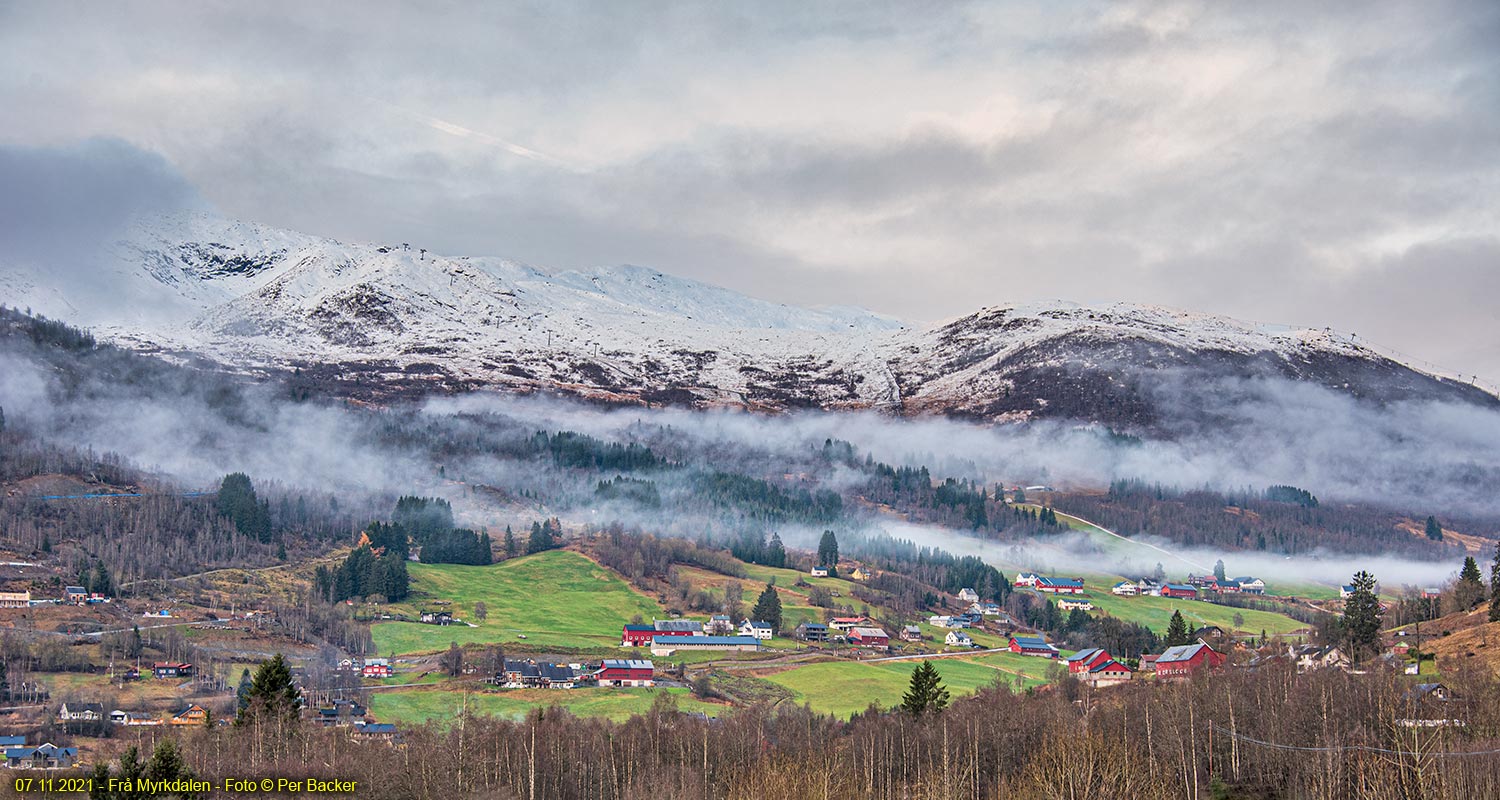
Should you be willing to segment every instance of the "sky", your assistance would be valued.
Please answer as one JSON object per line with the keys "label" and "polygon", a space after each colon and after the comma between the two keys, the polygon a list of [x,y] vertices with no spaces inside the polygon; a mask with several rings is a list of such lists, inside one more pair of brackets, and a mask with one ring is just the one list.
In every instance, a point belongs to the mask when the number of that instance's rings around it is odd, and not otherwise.
{"label": "sky", "polygon": [[190,194],[228,215],[347,240],[409,243],[449,255],[502,255],[557,269],[636,263],[796,305],[852,304],[915,321],[937,321],[1001,303],[1052,299],[1159,304],[1270,322],[1338,328],[1403,355],[1500,384],[1500,4],[1491,0],[1411,2],[630,3],[43,3],[0,0],[0,179],[0,209],[14,231],[41,200],[100,216]]}

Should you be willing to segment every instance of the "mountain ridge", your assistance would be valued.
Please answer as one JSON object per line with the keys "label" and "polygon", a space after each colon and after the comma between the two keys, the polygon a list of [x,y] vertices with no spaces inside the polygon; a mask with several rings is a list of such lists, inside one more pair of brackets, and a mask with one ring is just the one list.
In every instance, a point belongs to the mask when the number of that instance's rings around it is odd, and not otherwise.
{"label": "mountain ridge", "polygon": [[511,391],[555,391],[615,402],[741,407],[772,411],[813,408],[944,414],[991,421],[1059,417],[1131,428],[1172,428],[1165,383],[1278,378],[1316,384],[1378,403],[1437,398],[1497,406],[1500,401],[1479,389],[1406,366],[1329,329],[1268,326],[1165,307],[1119,303],[1095,307],[1063,302],[1004,303],[934,325],[919,325],[845,305],[814,309],[756,299],[728,289],[633,265],[553,272],[509,259],[440,256],[406,244],[351,244],[197,212],[144,219],[108,248],[96,288],[64,285],[45,269],[10,264],[0,275],[0,290],[12,305],[23,304],[92,328],[102,337],[140,350],[208,358],[233,368],[265,372],[308,371],[341,392],[372,395],[493,388]]}

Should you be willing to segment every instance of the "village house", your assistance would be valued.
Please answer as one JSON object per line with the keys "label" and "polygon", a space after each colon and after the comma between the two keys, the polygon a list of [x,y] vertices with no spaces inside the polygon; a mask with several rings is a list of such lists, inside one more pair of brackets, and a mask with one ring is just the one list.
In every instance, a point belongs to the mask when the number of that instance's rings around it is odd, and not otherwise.
{"label": "village house", "polygon": [[60,722],[98,722],[104,719],[104,710],[102,705],[97,703],[65,703],[60,706],[57,716]]}
{"label": "village house", "polygon": [[846,632],[856,627],[867,625],[871,621],[866,617],[860,616],[858,617],[835,617],[828,622],[828,626],[832,629],[841,632]]}
{"label": "village house", "polygon": [[78,605],[87,605],[89,594],[86,588],[81,586],[66,586],[64,589],[63,602]]}
{"label": "village house", "polygon": [[394,724],[369,722],[356,725],[353,729],[354,735],[361,738],[367,738],[385,740],[392,743],[401,741],[401,735]]}
{"label": "village house", "polygon": [[994,602],[984,602],[979,604],[979,613],[983,616],[999,616],[1003,615],[1003,611],[1000,605]]}
{"label": "village house", "polygon": [[749,636],[659,636],[652,639],[650,646],[651,654],[657,656],[669,656],[679,651],[729,651],[754,652],[760,649],[759,640]]}
{"label": "village house", "polygon": [[1306,645],[1298,647],[1288,647],[1288,656],[1293,659],[1298,672],[1306,672],[1330,668],[1341,669],[1347,671],[1352,668],[1352,661],[1338,646],[1325,646]]}
{"label": "village house", "polygon": [[810,577],[828,577],[830,574],[830,569],[825,566],[813,566],[810,571]]}
{"label": "village house", "polygon": [[1135,584],[1127,581],[1122,581],[1114,585],[1111,589],[1112,593],[1119,596],[1136,596],[1140,591],[1139,587]]}
{"label": "village house", "polygon": [[1227,642],[1230,638],[1224,629],[1215,625],[1210,625],[1197,628],[1192,632],[1191,637],[1196,640],[1205,642],[1211,645],[1218,645]]}
{"label": "village house", "polygon": [[712,616],[706,628],[706,632],[710,635],[733,635],[736,630],[731,618],[728,615],[721,614]]}
{"label": "village house", "polygon": [[867,580],[871,577],[871,573],[857,566],[849,573],[849,577],[853,580],[858,580],[862,581]]}
{"label": "village house", "polygon": [[447,611],[422,611],[420,615],[420,621],[423,623],[444,626],[450,625],[453,621],[451,612]]}
{"label": "village house", "polygon": [[1084,583],[1082,579],[1076,578],[1039,577],[1035,586],[1038,592],[1058,594],[1082,594],[1084,590]]}
{"label": "village house", "polygon": [[1008,645],[1011,652],[1029,656],[1034,656],[1048,658],[1058,658],[1059,650],[1040,636],[1012,636]]}
{"label": "village house", "polygon": [[628,660],[618,659],[605,659],[600,669],[595,675],[599,686],[636,687],[654,687],[654,665],[652,661],[633,659]]}
{"label": "village house", "polygon": [[770,640],[773,636],[773,628],[769,622],[747,620],[742,623],[739,633],[742,636],[749,636],[761,640]]}
{"label": "village house", "polygon": [[641,624],[627,624],[623,626],[621,646],[634,647],[649,646],[652,639],[656,637],[657,631],[653,626]]}
{"label": "village house", "polygon": [[955,617],[947,615],[934,615],[929,617],[928,624],[942,628],[949,628],[962,627],[963,623],[955,623]]}
{"label": "village house", "polygon": [[954,630],[949,632],[945,638],[945,644],[949,646],[972,648],[974,645],[972,638],[967,634],[959,630]]}
{"label": "village house", "polygon": [[809,642],[827,642],[829,634],[829,629],[827,625],[821,623],[803,622],[797,626],[793,634],[796,639]]}
{"label": "village house", "polygon": [[1017,573],[1014,583],[1014,587],[1030,587],[1034,588],[1039,580],[1039,576],[1035,573],[1025,572]]}
{"label": "village house", "polygon": [[889,636],[883,629],[874,627],[856,627],[849,630],[847,636],[850,644],[862,647],[879,650],[889,650]]}
{"label": "village house", "polygon": [[390,663],[387,659],[379,658],[373,658],[366,661],[360,670],[361,676],[367,678],[388,678],[394,676],[394,670]]}
{"label": "village house", "polygon": [[1192,585],[1182,584],[1166,584],[1160,588],[1160,596],[1169,598],[1188,599],[1196,599],[1198,596],[1198,589]]}
{"label": "village house", "polygon": [[163,725],[164,721],[157,717],[133,713],[118,709],[110,712],[110,720],[112,724],[128,727],[142,727]]}
{"label": "village house", "polygon": [[172,725],[184,726],[189,725],[206,725],[209,719],[209,712],[200,705],[193,704],[174,715],[168,722]]}
{"label": "village house", "polygon": [[1155,661],[1155,673],[1160,678],[1185,678],[1204,670],[1211,670],[1221,667],[1225,663],[1226,657],[1205,643],[1199,642],[1194,644],[1172,647],[1163,652]]}
{"label": "village house", "polygon": [[539,688],[572,689],[579,679],[572,666],[529,660],[522,661],[506,659],[503,666],[503,672],[495,677],[495,683],[506,688]]}
{"label": "village house", "polygon": [[1241,584],[1237,581],[1227,579],[1223,581],[1218,581],[1216,587],[1219,592],[1227,594],[1236,594],[1242,591]]}
{"label": "village house", "polygon": [[973,588],[965,587],[960,589],[957,595],[958,600],[962,602],[975,603],[980,599],[978,594]]}
{"label": "village house", "polygon": [[1160,596],[1162,585],[1160,582],[1152,578],[1142,577],[1137,583],[1138,593],[1142,595],[1156,596]]}
{"label": "village house", "polygon": [[153,677],[160,679],[186,677],[192,676],[193,670],[193,664],[174,662],[157,662],[152,666]]}
{"label": "village house", "polygon": [[5,748],[6,767],[13,769],[68,769],[75,765],[78,754],[77,747],[59,747],[50,743],[46,743],[37,747],[19,746]]}
{"label": "village house", "polygon": [[25,608],[31,605],[32,600],[30,590],[17,592],[7,591],[0,592],[0,608]]}
{"label": "village house", "polygon": [[902,630],[899,636],[902,641],[911,642],[918,642],[923,641],[924,637],[919,626],[915,625],[907,625]]}
{"label": "village house", "polygon": [[1238,584],[1240,592],[1247,594],[1262,595],[1265,593],[1266,585],[1263,580],[1249,576],[1242,576],[1234,579],[1234,582]]}
{"label": "village house", "polygon": [[1095,610],[1092,602],[1086,599],[1080,600],[1076,600],[1065,598],[1060,598],[1057,603],[1060,610],[1066,611],[1077,610],[1090,611]]}
{"label": "village house", "polygon": [[1097,688],[1127,682],[1133,678],[1133,670],[1114,659],[1107,651],[1095,647],[1077,653],[1066,660],[1070,675],[1081,681]]}

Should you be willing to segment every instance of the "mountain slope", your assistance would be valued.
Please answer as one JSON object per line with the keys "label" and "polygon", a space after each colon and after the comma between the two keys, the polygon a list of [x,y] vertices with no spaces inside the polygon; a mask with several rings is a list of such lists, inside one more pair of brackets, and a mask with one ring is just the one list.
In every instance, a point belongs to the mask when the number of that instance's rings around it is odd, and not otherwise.
{"label": "mountain slope", "polygon": [[1477,389],[1412,370],[1327,330],[1267,329],[1217,317],[1142,306],[1084,307],[1059,303],[993,307],[935,327],[915,326],[858,309],[807,309],[750,298],[728,290],[633,266],[553,273],[502,259],[441,257],[404,245],[353,245],[200,213],[144,220],[111,248],[96,282],[83,286],[61,283],[44,269],[8,263],[0,274],[0,300],[94,327],[99,335],[142,349],[204,356],[237,368],[262,371],[294,370],[356,396],[493,386],[513,390],[556,390],[615,401],[738,406],[772,410],[799,408],[879,408],[900,412],[953,414],[987,420],[1056,417],[1138,428],[1172,428],[1188,415],[1177,387],[1251,378],[1283,378],[1314,383],[1377,402],[1440,398],[1495,405],[1495,398]]}

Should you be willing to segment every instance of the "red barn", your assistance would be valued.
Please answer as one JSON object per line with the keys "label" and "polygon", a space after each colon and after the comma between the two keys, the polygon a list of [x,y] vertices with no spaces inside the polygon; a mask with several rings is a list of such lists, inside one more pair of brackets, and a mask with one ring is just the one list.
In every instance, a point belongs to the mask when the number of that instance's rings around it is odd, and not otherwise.
{"label": "red barn", "polygon": [[1172,598],[1196,599],[1198,595],[1197,588],[1189,585],[1177,584],[1167,584],[1161,588],[1161,596]]}
{"label": "red barn", "polygon": [[882,628],[856,627],[851,629],[848,634],[848,640],[850,644],[877,649],[889,649],[889,637]]}
{"label": "red barn", "polygon": [[1206,669],[1216,669],[1225,663],[1226,657],[1206,644],[1200,643],[1169,648],[1156,659],[1155,672],[1159,678],[1178,678],[1187,677]]}
{"label": "red barn", "polygon": [[603,661],[601,669],[597,674],[599,686],[654,687],[654,666],[652,661],[635,659],[625,660],[610,659]]}
{"label": "red barn", "polygon": [[[652,638],[658,635],[658,631],[652,625],[643,625],[627,624],[623,626],[622,639],[622,646],[643,647],[650,646]],[[670,632],[660,632],[664,635],[670,635]]]}
{"label": "red barn", "polygon": [[1076,675],[1088,673],[1093,668],[1113,660],[1111,655],[1107,651],[1096,648],[1092,648],[1080,651],[1066,659],[1070,674]]}
{"label": "red barn", "polygon": [[1030,656],[1035,656],[1049,658],[1056,658],[1059,654],[1058,649],[1041,637],[1033,636],[1018,636],[1011,637],[1008,647],[1012,652]]}

